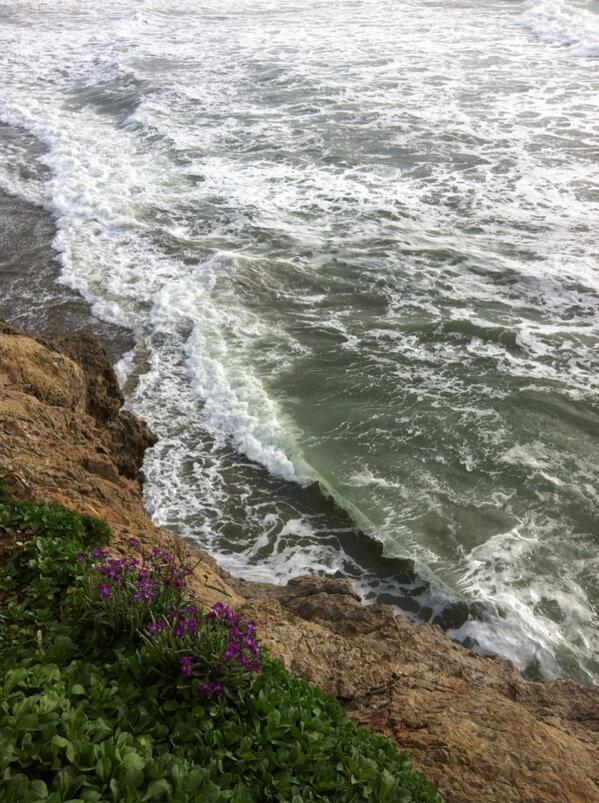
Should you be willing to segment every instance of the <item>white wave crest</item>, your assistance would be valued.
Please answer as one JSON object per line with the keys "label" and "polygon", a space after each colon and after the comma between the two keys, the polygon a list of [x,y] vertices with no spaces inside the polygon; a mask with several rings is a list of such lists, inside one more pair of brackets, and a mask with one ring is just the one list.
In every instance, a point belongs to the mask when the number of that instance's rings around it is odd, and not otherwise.
{"label": "white wave crest", "polygon": [[227,434],[240,452],[264,466],[273,474],[289,481],[304,483],[313,479],[311,470],[302,459],[293,434],[291,423],[285,419],[276,401],[270,397],[261,379],[248,364],[247,357],[253,339],[265,334],[262,323],[239,305],[229,305],[215,298],[219,276],[226,275],[227,260],[217,254],[187,276],[166,284],[155,298],[152,313],[152,324],[157,331],[167,331],[186,326],[191,330],[185,346],[189,376],[194,394],[203,401],[202,418],[213,435]]}
{"label": "white wave crest", "polygon": [[521,18],[522,24],[534,34],[537,38],[546,43],[557,45],[567,48],[573,55],[590,58],[599,58],[599,17],[579,7],[575,7],[560,0],[528,0]]}

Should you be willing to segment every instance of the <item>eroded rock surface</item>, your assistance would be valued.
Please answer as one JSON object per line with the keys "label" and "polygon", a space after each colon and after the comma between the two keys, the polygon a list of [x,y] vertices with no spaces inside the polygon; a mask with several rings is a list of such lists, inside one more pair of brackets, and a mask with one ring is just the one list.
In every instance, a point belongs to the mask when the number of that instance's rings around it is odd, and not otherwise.
{"label": "eroded rock surface", "polygon": [[[350,715],[367,728],[391,737],[438,786],[451,803],[599,803],[599,690],[567,681],[532,683],[524,681],[508,661],[478,656],[449,640],[440,629],[395,616],[390,606],[362,606],[348,581],[314,577],[298,577],[283,588],[231,579],[208,555],[198,550],[192,589],[205,605],[222,598],[256,621],[264,642],[291,670],[338,697]],[[114,550],[127,552],[127,539],[133,535],[146,545],[172,545],[175,537],[151,523],[143,511],[140,489],[140,469],[144,451],[155,442],[149,429],[132,415],[120,411],[122,396],[101,345],[91,338],[61,338],[42,342],[0,323],[0,473],[15,495],[42,501],[52,500],[106,519],[114,530]]]}
{"label": "eroded rock surface", "polygon": [[269,596],[246,602],[242,612],[260,622],[264,640],[292,671],[339,698],[349,714],[363,726],[388,736],[438,785],[448,801],[497,803],[555,801],[599,801],[599,691],[568,681],[535,684],[523,680],[509,661],[478,656],[448,639],[440,629],[395,616],[391,606],[362,606],[347,582],[301,576]]}
{"label": "eroded rock surface", "polygon": [[[125,552],[128,538],[135,537],[143,544],[169,546],[176,540],[170,533],[153,525],[144,512],[141,493],[140,472],[144,453],[156,440],[147,426],[129,412],[120,412],[122,398],[110,364],[100,343],[91,337],[38,340],[0,322],[0,474],[15,496],[40,502],[54,501],[76,510],[103,518],[111,525],[114,535],[114,548]],[[240,601],[235,592],[222,578],[224,574],[207,554],[198,551],[198,563],[194,579],[198,592],[206,602],[224,599],[232,603]]]}

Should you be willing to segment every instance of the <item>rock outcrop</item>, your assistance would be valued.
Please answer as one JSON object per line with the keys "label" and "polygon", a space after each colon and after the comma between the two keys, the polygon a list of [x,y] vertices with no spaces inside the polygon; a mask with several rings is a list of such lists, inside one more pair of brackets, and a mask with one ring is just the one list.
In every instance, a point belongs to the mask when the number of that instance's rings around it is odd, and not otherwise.
{"label": "rock outcrop", "polygon": [[[389,736],[436,783],[450,803],[599,803],[599,690],[564,680],[544,683],[525,682],[508,661],[477,655],[448,639],[439,629],[396,616],[390,606],[363,606],[347,581],[311,576],[297,578],[284,587],[248,583],[229,576],[204,552],[198,551],[192,590],[206,604],[222,598],[256,621],[263,641],[291,670],[340,699],[349,714],[367,728]],[[130,413],[120,411],[122,397],[102,346],[91,337],[38,340],[0,323],[0,474],[15,495],[41,501],[51,500],[107,519],[114,531],[113,549],[123,552],[131,535],[148,545],[173,543],[173,535],[154,526],[143,510],[140,489],[140,471],[144,451],[155,442],[150,430]]]}
{"label": "rock outcrop", "polygon": [[[15,496],[40,502],[54,501],[76,510],[105,519],[113,529],[115,550],[126,551],[128,538],[135,537],[148,546],[173,544],[174,536],[154,526],[143,510],[141,491],[141,465],[145,450],[156,441],[146,425],[130,413],[120,411],[122,399],[114,373],[99,341],[88,337],[77,338],[35,339],[0,321],[0,475]],[[194,580],[199,594],[206,602],[226,599],[232,604],[240,601],[237,595],[222,579],[224,575],[208,555],[199,552]]]}

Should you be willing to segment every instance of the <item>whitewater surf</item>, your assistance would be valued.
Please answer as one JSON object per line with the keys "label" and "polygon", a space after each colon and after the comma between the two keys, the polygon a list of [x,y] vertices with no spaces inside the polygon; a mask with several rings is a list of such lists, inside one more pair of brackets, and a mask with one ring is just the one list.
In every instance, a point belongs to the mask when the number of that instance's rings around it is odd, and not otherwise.
{"label": "whitewater surf", "polygon": [[[128,403],[161,438],[146,460],[146,503],[154,519],[209,549],[231,572],[278,583],[305,571],[340,572],[352,578],[363,597],[391,602],[412,616],[443,623],[455,637],[513,659],[522,669],[598,682],[599,400],[599,159],[597,5],[533,2],[322,2],[108,0],[97,7],[79,0],[7,1],[0,7],[0,188],[24,209],[44,210],[60,282],[84,296],[97,318],[131,333],[118,368]],[[17,318],[30,302],[19,295],[9,301]],[[55,297],[47,278],[35,297]],[[65,317],[72,315],[73,297],[64,298]]]}

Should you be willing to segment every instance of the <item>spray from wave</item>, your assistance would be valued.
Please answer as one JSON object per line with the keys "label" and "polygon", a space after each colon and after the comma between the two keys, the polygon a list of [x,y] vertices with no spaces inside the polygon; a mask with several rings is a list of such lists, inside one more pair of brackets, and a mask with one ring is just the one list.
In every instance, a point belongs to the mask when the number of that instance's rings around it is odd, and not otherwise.
{"label": "spray from wave", "polygon": [[522,24],[534,34],[540,41],[565,48],[574,56],[585,58],[599,59],[599,15],[587,10],[583,7],[571,5],[563,0],[529,0],[525,5],[525,9],[521,17]]}

